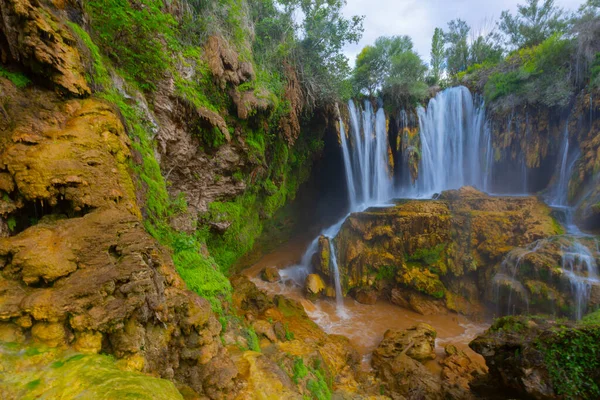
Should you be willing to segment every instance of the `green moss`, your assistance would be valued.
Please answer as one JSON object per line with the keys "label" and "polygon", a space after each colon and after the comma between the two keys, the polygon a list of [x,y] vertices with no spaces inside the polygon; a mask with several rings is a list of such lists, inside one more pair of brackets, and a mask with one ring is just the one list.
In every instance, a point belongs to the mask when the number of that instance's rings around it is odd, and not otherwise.
{"label": "green moss", "polygon": [[163,11],[163,0],[139,0],[137,4],[126,0],[87,0],[86,9],[89,13],[92,30],[97,41],[105,54],[130,78],[139,84],[140,88],[147,90],[153,90],[165,71],[170,65],[170,59],[169,50],[174,50],[178,48],[176,37],[177,23],[171,14]]}
{"label": "green moss", "polygon": [[8,70],[1,66],[0,67],[0,76],[9,80],[18,88],[23,88],[27,86],[31,82],[30,79],[21,72],[13,72]]}
{"label": "green moss", "polygon": [[152,377],[139,373],[121,370],[113,358],[105,355],[91,355],[75,354],[55,349],[37,348],[23,348],[18,345],[0,343],[0,392],[8,398],[17,398],[25,400],[41,398],[72,400],[81,398],[102,400],[117,399],[183,399],[172,382]]}
{"label": "green moss", "polygon": [[333,397],[329,386],[322,371],[318,370],[314,370],[313,373],[317,379],[312,379],[308,381],[307,388],[311,393],[314,399],[321,400],[329,400]]}
{"label": "green moss", "polygon": [[581,322],[586,325],[600,325],[600,309],[588,314],[583,318]]}
{"label": "green moss", "polygon": [[92,40],[88,33],[81,27],[79,25],[69,21],[67,23],[76,36],[80,39],[85,47],[89,50],[92,62],[93,71],[93,75],[87,77],[88,82],[99,90],[110,88],[110,79],[109,74],[101,55],[98,47]]}
{"label": "green moss", "polygon": [[246,330],[245,335],[247,340],[248,346],[249,349],[256,352],[261,352],[260,343],[257,335],[255,331],[252,327],[247,327]]}
{"label": "green moss", "polygon": [[300,357],[296,357],[296,358],[293,365],[293,371],[292,380],[297,384],[304,378],[308,375],[309,371],[307,367],[304,364],[304,360]]}
{"label": "green moss", "polygon": [[554,389],[559,396],[566,396],[570,398],[600,398],[600,326],[594,325],[575,328],[559,328],[550,335],[544,335],[536,342],[536,346],[544,356],[544,360],[549,372]]}
{"label": "green moss", "polygon": [[398,269],[394,266],[382,266],[377,270],[376,274],[375,281],[389,281],[393,280],[396,275]]}
{"label": "green moss", "polygon": [[444,244],[439,244],[431,248],[419,248],[412,254],[407,257],[407,261],[417,261],[422,263],[425,265],[430,265],[438,263],[441,259],[442,252],[446,249]]}

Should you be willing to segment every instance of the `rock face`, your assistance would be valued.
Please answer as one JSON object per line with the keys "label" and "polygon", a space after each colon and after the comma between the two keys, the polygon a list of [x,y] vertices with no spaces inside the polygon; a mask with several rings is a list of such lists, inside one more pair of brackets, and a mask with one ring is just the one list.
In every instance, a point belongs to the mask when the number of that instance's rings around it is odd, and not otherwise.
{"label": "rock face", "polygon": [[[489,274],[504,254],[514,247],[526,245],[538,239],[559,233],[559,227],[550,215],[550,209],[534,197],[504,198],[490,197],[471,188],[463,188],[456,191],[444,192],[438,200],[418,200],[400,201],[395,207],[371,209],[361,213],[351,214],[334,240],[344,293],[354,288],[379,288],[382,282],[387,282],[394,287],[391,297],[397,303],[424,314],[443,312],[444,308],[467,314],[479,314],[487,287],[479,283],[490,281]],[[314,257],[318,262],[313,263],[318,272],[327,279],[329,270],[322,268],[327,258],[328,246],[320,246],[321,254]]]}
{"label": "rock face", "polygon": [[309,274],[306,279],[305,286],[305,291],[308,297],[311,298],[317,297],[325,293],[326,287],[320,275],[316,274]]}
{"label": "rock face", "polygon": [[7,107],[11,123],[0,127],[1,144],[0,151],[3,199],[1,208],[4,218],[13,221],[13,236],[0,239],[0,313],[5,339],[31,340],[52,347],[71,347],[89,353],[106,352],[126,361],[135,369],[178,381],[211,398],[221,398],[234,389],[234,381],[237,371],[219,340],[220,326],[207,301],[188,291],[173,266],[170,256],[145,232],[128,168],[130,155],[127,136],[119,118],[107,104],[95,99],[64,101],[48,91],[17,92],[9,82],[1,81],[2,89],[18,107]]}
{"label": "rock face", "polygon": [[275,267],[270,266],[264,269],[261,273],[261,275],[262,279],[268,282],[276,282],[280,280],[281,278],[279,274],[279,270]]}
{"label": "rock face", "polygon": [[420,361],[424,361],[430,359],[435,359],[435,344],[436,332],[429,324],[421,323],[407,330],[388,330],[384,335],[383,340],[373,354],[373,360],[387,358],[391,356],[395,356],[397,352],[402,352],[414,359]]}
{"label": "rock face", "polygon": [[501,390],[512,390],[535,399],[572,398],[598,398],[600,392],[596,384],[600,376],[600,365],[597,355],[600,332],[598,320],[587,323],[579,324],[554,321],[550,318],[505,317],[496,321],[489,330],[471,342],[470,347],[484,357],[490,373],[490,384],[500,385]]}
{"label": "rock face", "polygon": [[487,372],[487,368],[480,366],[472,361],[465,353],[459,350],[454,345],[447,345],[445,348],[446,358],[440,361],[442,368],[442,386],[447,398],[458,399],[472,399],[476,398],[471,391],[471,383],[476,380],[483,378]]}
{"label": "rock face", "polygon": [[5,62],[9,60],[14,61],[26,66],[35,73],[39,73],[52,82],[62,92],[70,95],[79,96],[89,95],[91,91],[86,81],[85,74],[84,62],[75,44],[75,38],[67,26],[47,8],[40,7],[38,0],[7,0],[0,3],[0,61]]}

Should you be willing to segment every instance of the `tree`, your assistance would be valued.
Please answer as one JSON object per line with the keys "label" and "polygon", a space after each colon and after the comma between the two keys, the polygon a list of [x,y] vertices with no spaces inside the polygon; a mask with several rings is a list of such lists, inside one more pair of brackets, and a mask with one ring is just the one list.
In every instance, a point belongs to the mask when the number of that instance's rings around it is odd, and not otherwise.
{"label": "tree", "polygon": [[540,6],[540,0],[526,0],[526,5],[518,5],[518,11],[517,15],[513,15],[508,11],[503,11],[498,26],[500,30],[505,35],[507,45],[516,48],[529,47],[538,45],[555,33],[563,31],[567,28],[568,23],[563,10],[555,6],[555,0],[544,0]]}
{"label": "tree", "polygon": [[347,58],[343,54],[342,49],[348,43],[355,43],[359,41],[362,35],[364,17],[356,16],[346,19],[340,9],[346,4],[346,0],[280,0],[288,10],[299,9],[305,17],[296,28],[297,34],[300,39],[299,45],[295,49],[295,62],[306,98],[306,103],[310,108],[321,102],[335,100],[340,94],[350,74]]}
{"label": "tree", "polygon": [[435,28],[434,34],[432,39],[431,58],[431,75],[433,80],[433,84],[439,83],[444,66],[445,45],[444,34],[442,28]]}
{"label": "tree", "polygon": [[384,57],[382,57],[381,50],[375,46],[365,46],[357,57],[355,67],[353,74],[353,84],[357,91],[368,95],[372,97],[375,96],[376,92],[379,88],[381,83],[381,76],[383,75],[385,66],[384,61]]}
{"label": "tree", "polygon": [[374,46],[366,46],[357,57],[356,62],[355,69],[353,73],[353,81],[356,91],[373,97],[381,88],[390,73],[393,58],[398,55],[413,51],[413,44],[411,38],[407,36],[392,36],[390,37],[380,37],[376,39]]}
{"label": "tree", "polygon": [[455,75],[459,72],[466,70],[469,63],[469,48],[467,40],[470,28],[464,20],[456,19],[448,23],[448,29],[444,34],[444,39],[448,46],[446,50],[446,65],[450,75]]}
{"label": "tree", "polygon": [[486,36],[480,35],[472,41],[469,51],[469,65],[480,64],[487,62],[495,64],[501,61],[503,57],[503,51],[502,47],[493,41],[493,35],[488,35]]}
{"label": "tree", "polygon": [[428,86],[424,80],[427,66],[415,52],[408,50],[395,55],[391,59],[389,73],[384,81],[382,93],[385,99],[392,107],[406,106],[422,100],[428,95]]}

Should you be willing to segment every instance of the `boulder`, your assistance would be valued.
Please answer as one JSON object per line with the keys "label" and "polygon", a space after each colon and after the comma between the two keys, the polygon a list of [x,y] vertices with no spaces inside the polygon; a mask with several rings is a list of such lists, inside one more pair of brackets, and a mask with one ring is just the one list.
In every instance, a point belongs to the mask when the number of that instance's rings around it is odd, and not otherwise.
{"label": "boulder", "polygon": [[353,297],[361,304],[372,305],[376,303],[378,299],[379,295],[378,291],[372,288],[359,288],[352,293]]}
{"label": "boulder", "polygon": [[261,273],[261,277],[264,281],[274,283],[272,282],[277,282],[281,280],[278,267],[270,266],[268,267],[264,268]]}
{"label": "boulder", "polygon": [[387,359],[395,357],[401,352],[418,361],[424,361],[430,359],[435,359],[435,340],[437,333],[430,325],[424,323],[420,323],[411,328],[404,330],[389,330],[385,332],[384,337],[382,341],[373,353],[373,360],[378,359]]}
{"label": "boulder", "polygon": [[470,383],[477,379],[481,378],[487,373],[487,369],[484,365],[480,365],[467,356],[463,351],[459,350],[453,345],[447,345],[445,348],[446,358],[440,361],[442,368],[441,379],[442,377],[442,386],[447,398],[456,399],[475,399],[474,395],[471,391]]}
{"label": "boulder", "polygon": [[440,400],[444,398],[439,380],[423,365],[402,352],[398,352],[394,357],[386,358],[374,357],[372,361],[372,365],[378,377],[382,382],[388,394],[394,398],[421,398],[431,400]]}
{"label": "boulder", "polygon": [[[490,292],[487,283],[490,279],[484,279],[511,249],[560,233],[561,229],[552,216],[550,208],[535,197],[491,197],[472,188],[467,187],[444,192],[435,200],[399,200],[394,207],[368,209],[348,216],[334,240],[344,294],[354,289],[376,286],[392,281],[397,289],[411,293],[411,297],[398,298],[396,302],[406,304],[424,314],[431,314],[447,308],[463,313],[472,313],[481,309],[480,305],[486,300],[481,294]],[[320,244],[314,264],[317,268],[326,258],[326,246]],[[418,297],[414,293],[424,295]]]}
{"label": "boulder", "polygon": [[325,293],[326,286],[323,280],[319,274],[309,274],[306,279],[305,284],[305,291],[308,297],[317,297]]}

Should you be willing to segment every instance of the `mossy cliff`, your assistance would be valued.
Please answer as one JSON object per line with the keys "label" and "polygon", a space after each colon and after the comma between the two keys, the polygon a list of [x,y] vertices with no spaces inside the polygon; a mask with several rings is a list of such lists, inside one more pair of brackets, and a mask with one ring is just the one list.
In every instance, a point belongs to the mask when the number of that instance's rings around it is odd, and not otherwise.
{"label": "mossy cliff", "polygon": [[[561,229],[550,215],[550,209],[534,197],[518,197],[504,198],[490,197],[471,188],[464,188],[457,191],[444,192],[438,200],[400,200],[396,206],[389,208],[376,208],[351,215],[344,224],[335,239],[338,260],[344,293],[360,288],[371,288],[388,293],[392,301],[426,314],[439,312],[446,308],[462,313],[477,314],[487,288],[486,284],[495,266],[511,248],[528,244],[535,240],[560,233]],[[319,270],[325,277],[329,277],[329,271]],[[315,263],[317,268],[323,264]]]}
{"label": "mossy cliff", "polygon": [[[11,0],[0,3],[0,192],[0,340],[25,346],[45,346],[71,352],[110,354],[130,369],[170,380],[183,392],[210,398],[234,398],[248,381],[230,357],[220,338],[223,329],[215,313],[228,314],[232,286],[224,275],[232,263],[251,248],[265,221],[294,196],[300,184],[307,179],[313,159],[318,156],[333,114],[324,106],[315,110],[311,120],[302,120],[304,99],[295,69],[280,65],[278,70],[267,71],[253,59],[251,42],[242,33],[248,26],[247,2],[231,0],[228,23],[242,30],[241,35],[220,35],[218,29],[197,40],[184,33],[187,3],[143,0],[140,7],[129,1],[57,1]],[[12,395],[21,397],[29,387],[13,381]],[[166,381],[161,383],[166,391],[173,389]]]}

